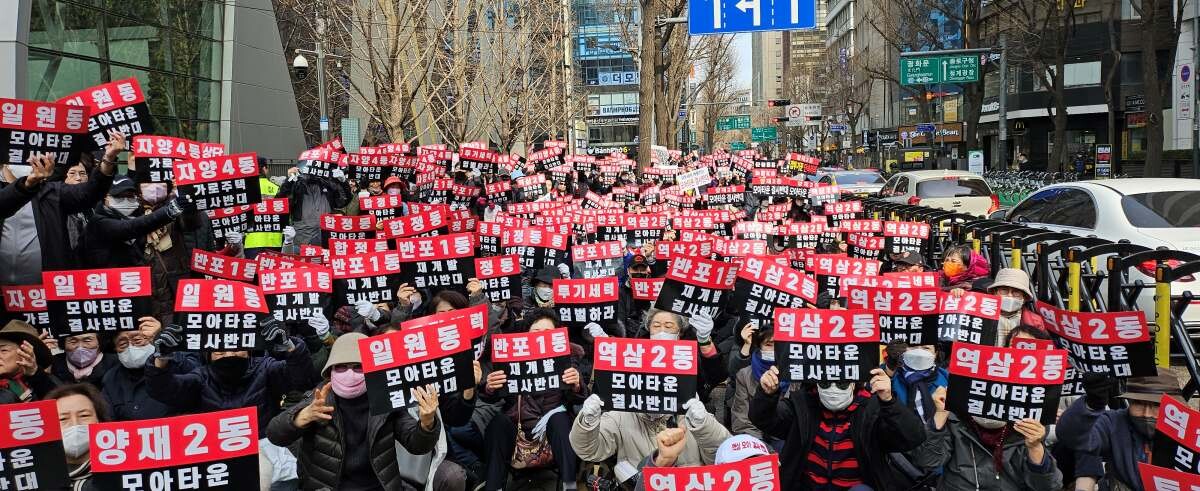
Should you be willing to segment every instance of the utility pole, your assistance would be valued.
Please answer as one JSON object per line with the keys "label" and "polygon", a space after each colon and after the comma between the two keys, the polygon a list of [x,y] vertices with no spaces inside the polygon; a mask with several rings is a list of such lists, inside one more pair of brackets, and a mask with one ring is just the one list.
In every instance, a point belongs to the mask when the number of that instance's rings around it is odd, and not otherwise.
{"label": "utility pole", "polygon": [[1200,178],[1200,143],[1200,108],[1200,104],[1196,100],[1200,93],[1200,85],[1194,79],[1197,75],[1197,68],[1200,68],[1200,8],[1193,6],[1194,12],[1192,26],[1193,54],[1192,75],[1193,79],[1192,141],[1192,179]]}
{"label": "utility pole", "polygon": [[999,169],[1007,169],[1011,166],[1007,156],[1007,104],[1006,102],[1008,91],[1007,50],[1007,40],[1006,33],[1001,32],[999,41],[1000,43],[1000,88],[998,98],[998,146]]}
{"label": "utility pole", "polygon": [[[316,67],[319,103],[320,131],[322,142],[328,141],[329,129],[325,71],[325,64],[326,58],[333,58],[340,59],[344,56],[336,55],[330,55],[325,52],[323,44],[323,39],[325,32],[324,18],[316,17],[316,29],[317,33],[315,50],[295,49],[296,57],[293,61],[293,67],[299,71],[309,68],[308,61],[302,54],[312,54],[316,56]],[[301,79],[304,76],[298,73]]]}

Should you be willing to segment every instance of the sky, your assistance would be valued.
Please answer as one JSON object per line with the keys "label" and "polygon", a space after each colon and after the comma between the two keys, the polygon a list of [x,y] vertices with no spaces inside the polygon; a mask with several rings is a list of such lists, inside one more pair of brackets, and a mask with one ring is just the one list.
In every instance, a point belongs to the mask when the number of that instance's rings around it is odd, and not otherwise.
{"label": "sky", "polygon": [[736,74],[737,86],[747,90],[751,89],[752,77],[752,34],[745,33],[734,35],[734,45],[736,52],[738,65]]}

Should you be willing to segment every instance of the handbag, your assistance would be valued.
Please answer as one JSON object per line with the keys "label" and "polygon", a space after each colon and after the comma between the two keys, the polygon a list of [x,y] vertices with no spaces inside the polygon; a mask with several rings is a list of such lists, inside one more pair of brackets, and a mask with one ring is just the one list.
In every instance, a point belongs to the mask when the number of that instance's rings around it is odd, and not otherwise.
{"label": "handbag", "polygon": [[527,437],[523,430],[521,419],[521,396],[518,394],[517,407],[517,434],[515,447],[511,461],[511,468],[516,469],[531,469],[549,466],[553,462],[554,456],[548,441],[545,437],[534,439]]}

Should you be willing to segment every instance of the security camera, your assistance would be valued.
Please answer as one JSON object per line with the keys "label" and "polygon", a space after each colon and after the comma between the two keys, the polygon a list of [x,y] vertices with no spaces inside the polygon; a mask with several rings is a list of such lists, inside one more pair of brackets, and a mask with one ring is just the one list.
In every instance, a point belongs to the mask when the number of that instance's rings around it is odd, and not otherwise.
{"label": "security camera", "polygon": [[298,54],[292,61],[292,66],[296,74],[297,78],[302,79],[306,78],[309,67],[308,60],[302,54]]}

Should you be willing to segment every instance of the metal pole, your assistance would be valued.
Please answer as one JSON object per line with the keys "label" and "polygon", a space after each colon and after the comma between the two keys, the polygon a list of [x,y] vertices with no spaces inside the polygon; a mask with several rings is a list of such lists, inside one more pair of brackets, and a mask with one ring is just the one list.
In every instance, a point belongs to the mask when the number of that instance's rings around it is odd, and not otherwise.
{"label": "metal pole", "polygon": [[1197,75],[1197,68],[1200,67],[1200,8],[1193,6],[1194,11],[1192,27],[1193,37],[1193,58],[1192,71],[1193,83],[1192,140],[1192,179],[1200,178],[1200,145],[1198,145],[1200,138],[1200,103],[1197,103],[1196,99],[1200,94],[1200,84],[1193,80]]}
{"label": "metal pole", "polygon": [[1000,35],[1000,88],[998,98],[998,151],[999,169],[1007,169],[1011,166],[1007,154],[1007,105],[1006,101],[1007,97],[1008,76],[1007,67],[1007,41],[1006,34],[1002,32]]}
{"label": "metal pole", "polygon": [[329,141],[328,132],[329,127],[326,94],[325,67],[325,54],[323,46],[323,37],[325,29],[323,18],[317,17],[317,24],[316,51],[317,64],[316,69],[317,75],[320,119],[327,122],[321,128],[321,138],[323,143]]}

